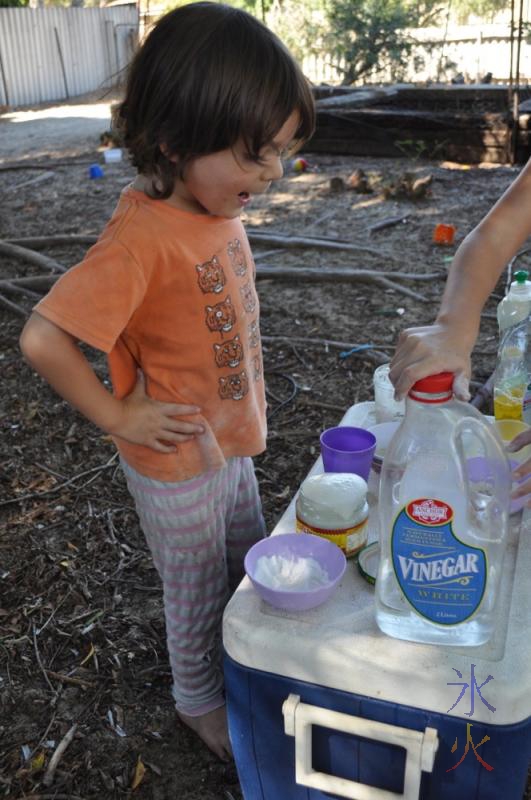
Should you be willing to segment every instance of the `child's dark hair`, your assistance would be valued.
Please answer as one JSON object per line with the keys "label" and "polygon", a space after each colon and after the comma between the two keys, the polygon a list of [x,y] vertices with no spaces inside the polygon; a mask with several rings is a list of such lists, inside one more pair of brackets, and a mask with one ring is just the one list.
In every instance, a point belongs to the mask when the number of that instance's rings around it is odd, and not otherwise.
{"label": "child's dark hair", "polygon": [[[313,134],[315,113],[311,89],[301,70],[280,40],[258,20],[242,10],[211,2],[198,2],[179,7],[164,16],[150,33],[131,64],[124,101],[120,105],[115,122],[139,172],[153,178],[153,194],[159,198],[169,198],[177,177],[183,178],[183,169],[190,160],[231,147],[242,137],[251,157],[257,157],[262,147],[269,144],[293,111],[299,112],[300,122],[295,135],[295,144],[301,144]],[[166,156],[176,157],[176,164]]]}

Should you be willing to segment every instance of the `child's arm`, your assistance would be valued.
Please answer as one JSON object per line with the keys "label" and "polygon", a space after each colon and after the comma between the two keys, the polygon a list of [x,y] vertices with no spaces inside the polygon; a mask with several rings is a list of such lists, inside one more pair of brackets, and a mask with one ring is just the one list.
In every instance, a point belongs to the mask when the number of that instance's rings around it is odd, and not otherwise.
{"label": "child's arm", "polygon": [[479,329],[481,311],[507,263],[531,233],[531,160],[514,182],[478,226],[467,236],[458,249],[450,269],[439,312],[433,325],[404,330],[400,335],[396,351],[391,363],[390,377],[395,386],[397,396],[403,397],[414,382],[428,375],[444,371],[456,372],[455,392],[467,400],[470,371],[470,357]]}
{"label": "child's arm", "polygon": [[205,431],[201,425],[176,419],[175,415],[184,416],[200,412],[197,406],[162,403],[146,396],[142,377],[137,383],[132,393],[121,401],[108,392],[99,380],[81,351],[74,337],[34,311],[24,328],[20,340],[21,349],[27,361],[59,394],[91,421],[105,431],[133,443],[141,444],[163,453],[170,453],[176,448],[162,442],[181,443]]}

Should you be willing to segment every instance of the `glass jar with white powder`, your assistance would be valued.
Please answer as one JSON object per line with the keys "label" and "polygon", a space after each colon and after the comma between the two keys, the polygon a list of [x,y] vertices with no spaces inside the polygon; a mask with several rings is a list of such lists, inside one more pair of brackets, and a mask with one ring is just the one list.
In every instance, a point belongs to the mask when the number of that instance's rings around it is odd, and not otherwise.
{"label": "glass jar with white powder", "polygon": [[334,542],[344,553],[347,558],[356,555],[367,542],[367,523],[369,511],[367,500],[367,482],[359,476],[351,473],[324,473],[308,477],[302,484],[296,502],[296,530],[320,536]]}

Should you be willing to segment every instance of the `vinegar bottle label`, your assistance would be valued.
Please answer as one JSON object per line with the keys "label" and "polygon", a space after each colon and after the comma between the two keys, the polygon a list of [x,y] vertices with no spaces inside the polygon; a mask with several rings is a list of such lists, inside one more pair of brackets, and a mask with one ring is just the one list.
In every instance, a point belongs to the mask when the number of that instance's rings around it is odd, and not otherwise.
{"label": "vinegar bottle label", "polygon": [[486,589],[487,575],[486,556],[484,550],[467,545],[458,539],[453,531],[453,509],[446,502],[431,498],[419,498],[408,503],[399,513],[393,526],[391,541],[391,551],[394,571],[402,592],[417,613],[428,620],[439,625],[457,625],[472,617],[479,607]]}

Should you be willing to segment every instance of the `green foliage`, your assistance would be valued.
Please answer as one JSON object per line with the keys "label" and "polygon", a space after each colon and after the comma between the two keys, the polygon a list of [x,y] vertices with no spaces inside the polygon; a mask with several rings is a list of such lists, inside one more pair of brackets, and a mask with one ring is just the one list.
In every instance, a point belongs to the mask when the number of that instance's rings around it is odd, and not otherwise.
{"label": "green foliage", "polygon": [[[456,17],[458,22],[465,23],[471,14],[486,21],[490,21],[497,12],[507,10],[511,7],[509,0],[453,0],[451,8]],[[515,3],[515,13],[518,14],[518,3]]]}
{"label": "green foliage", "polygon": [[259,19],[265,21],[267,13],[269,12],[273,3],[273,0],[229,0],[228,4],[237,7],[241,8],[257,17]]}
{"label": "green foliage", "polygon": [[28,6],[30,0],[0,0],[0,7],[23,7]]}
{"label": "green foliage", "polygon": [[344,84],[354,83],[369,75],[373,77],[390,68],[393,80],[399,80],[405,71],[414,43],[408,30],[418,25],[418,13],[416,7],[401,0],[330,0],[327,12],[329,31],[324,40],[325,48],[333,61],[344,76]]}

